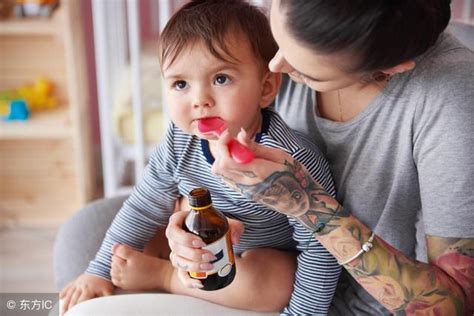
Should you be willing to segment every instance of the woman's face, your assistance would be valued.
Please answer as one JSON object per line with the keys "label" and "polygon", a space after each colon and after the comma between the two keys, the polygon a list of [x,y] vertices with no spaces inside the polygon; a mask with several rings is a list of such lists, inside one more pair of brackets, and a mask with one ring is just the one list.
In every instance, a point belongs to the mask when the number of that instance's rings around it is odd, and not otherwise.
{"label": "woman's face", "polygon": [[286,28],[286,17],[284,13],[284,8],[280,9],[280,0],[273,0],[272,4],[270,20],[273,35],[280,49],[269,64],[270,71],[277,72],[287,73],[294,81],[305,84],[312,89],[318,91],[322,92],[340,89],[347,87],[360,82],[360,74],[350,74],[342,70],[344,64],[351,61],[350,57],[342,54],[332,55],[319,54],[293,38]]}

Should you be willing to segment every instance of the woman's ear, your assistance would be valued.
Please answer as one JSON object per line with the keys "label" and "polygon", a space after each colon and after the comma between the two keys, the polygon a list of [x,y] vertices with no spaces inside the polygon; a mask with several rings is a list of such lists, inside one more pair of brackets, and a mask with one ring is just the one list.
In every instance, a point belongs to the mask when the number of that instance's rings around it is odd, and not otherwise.
{"label": "woman's ear", "polygon": [[393,67],[383,70],[382,72],[390,76],[394,75],[398,73],[402,73],[413,69],[414,68],[416,64],[415,61],[411,60],[410,60],[403,62]]}
{"label": "woman's ear", "polygon": [[281,82],[281,73],[275,73],[267,71],[264,76],[262,84],[262,93],[260,101],[260,108],[264,108],[268,107],[275,98],[279,90]]}

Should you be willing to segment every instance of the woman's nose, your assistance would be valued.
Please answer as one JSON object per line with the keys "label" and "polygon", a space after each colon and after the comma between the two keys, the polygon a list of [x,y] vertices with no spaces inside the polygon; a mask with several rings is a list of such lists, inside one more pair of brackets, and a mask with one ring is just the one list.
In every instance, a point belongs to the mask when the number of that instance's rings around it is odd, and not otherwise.
{"label": "woman's nose", "polygon": [[279,49],[272,59],[269,63],[269,67],[270,71],[277,73],[277,72],[288,73],[292,71],[293,69],[286,61],[280,51]]}

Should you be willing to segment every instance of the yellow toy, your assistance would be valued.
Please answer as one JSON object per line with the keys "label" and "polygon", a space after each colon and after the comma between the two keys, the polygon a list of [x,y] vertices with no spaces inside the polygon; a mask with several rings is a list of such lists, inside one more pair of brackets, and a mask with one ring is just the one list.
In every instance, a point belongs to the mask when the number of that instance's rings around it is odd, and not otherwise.
{"label": "yellow toy", "polygon": [[18,98],[23,99],[27,102],[29,109],[33,112],[40,110],[51,109],[57,107],[58,103],[57,98],[53,94],[53,87],[52,83],[48,80],[44,78],[38,78],[33,85],[26,85],[19,88],[16,91]]}
{"label": "yellow toy", "polygon": [[0,116],[8,116],[11,111],[11,104],[15,101],[23,101],[26,105],[29,111],[33,112],[50,109],[54,108],[58,106],[58,101],[57,97],[53,95],[54,86],[48,79],[43,78],[39,78],[31,85],[21,86],[15,90],[0,92]]}

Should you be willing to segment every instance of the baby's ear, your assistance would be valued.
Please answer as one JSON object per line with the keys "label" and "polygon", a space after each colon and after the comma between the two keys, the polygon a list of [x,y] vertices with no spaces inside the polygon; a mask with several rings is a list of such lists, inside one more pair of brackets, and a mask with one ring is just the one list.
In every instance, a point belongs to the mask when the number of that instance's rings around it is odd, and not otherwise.
{"label": "baby's ear", "polygon": [[274,99],[279,90],[281,82],[281,73],[275,73],[268,71],[264,74],[262,85],[262,93],[260,103],[260,108],[265,108],[269,106]]}

